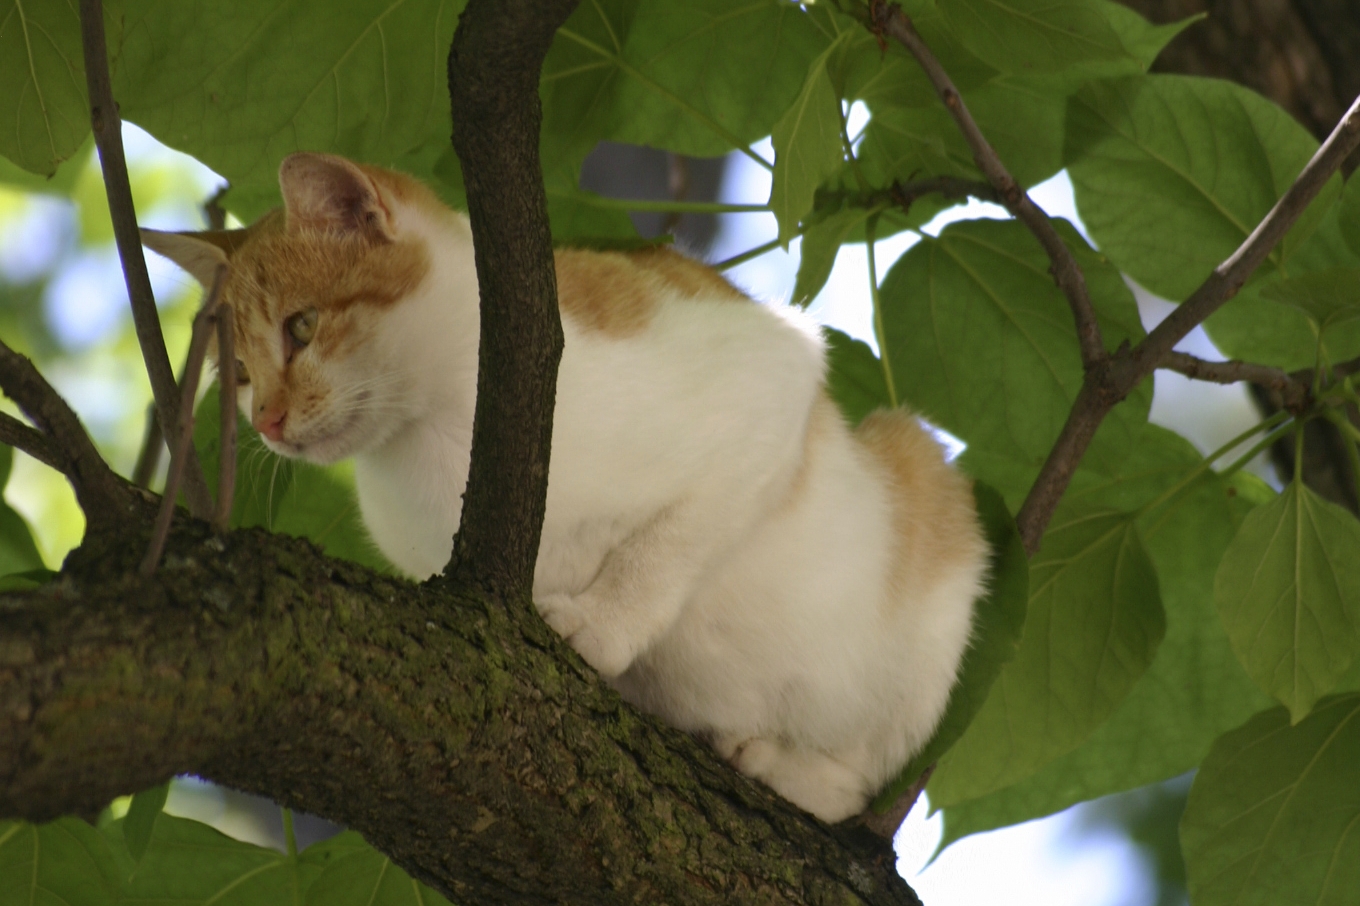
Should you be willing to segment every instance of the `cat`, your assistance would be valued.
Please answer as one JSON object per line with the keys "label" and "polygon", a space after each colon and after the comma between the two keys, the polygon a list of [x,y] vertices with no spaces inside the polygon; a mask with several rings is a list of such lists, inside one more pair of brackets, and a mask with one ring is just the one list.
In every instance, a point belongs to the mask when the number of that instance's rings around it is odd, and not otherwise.
{"label": "cat", "polygon": [[[541,616],[628,701],[706,739],[737,768],[828,823],[852,817],[929,740],[947,702],[971,634],[974,601],[983,589],[988,556],[968,480],[946,463],[939,445],[914,417],[900,410],[872,413],[852,432],[826,392],[824,343],[800,312],[755,303],[714,271],[666,247],[624,253],[559,249],[555,269],[566,346],[559,373],[546,514],[532,593]],[[449,558],[468,469],[477,372],[479,295],[469,223],[414,178],[324,154],[297,153],[284,160],[279,173],[284,206],[242,231],[188,234],[144,232],[144,242],[208,285],[219,263],[231,261],[221,298],[233,311],[240,365],[239,404],[272,451],[322,464],[352,457],[362,518],[383,555],[413,580],[439,573]]]}

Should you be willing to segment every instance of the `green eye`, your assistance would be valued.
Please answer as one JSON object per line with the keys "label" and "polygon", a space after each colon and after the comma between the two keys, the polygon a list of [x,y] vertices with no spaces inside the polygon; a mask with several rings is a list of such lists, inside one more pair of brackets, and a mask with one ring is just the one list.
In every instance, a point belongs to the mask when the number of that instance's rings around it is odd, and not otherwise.
{"label": "green eye", "polygon": [[318,318],[318,311],[314,308],[310,308],[290,316],[285,323],[286,330],[296,346],[300,348],[309,344],[314,337]]}
{"label": "green eye", "polygon": [[237,386],[243,386],[250,383],[249,374],[243,361],[238,358],[235,362],[235,377]]}

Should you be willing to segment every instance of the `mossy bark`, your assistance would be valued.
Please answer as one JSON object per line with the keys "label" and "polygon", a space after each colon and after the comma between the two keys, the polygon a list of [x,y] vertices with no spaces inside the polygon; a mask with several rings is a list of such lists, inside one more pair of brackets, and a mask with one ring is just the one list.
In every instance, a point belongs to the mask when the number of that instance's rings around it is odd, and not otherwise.
{"label": "mossy bark", "polygon": [[221,537],[194,523],[174,531],[162,569],[149,581],[134,576],[143,538],[94,536],[71,557],[60,580],[43,590],[0,597],[0,816],[39,820],[96,810],[116,796],[155,785],[178,773],[194,773],[352,826],[414,874],[463,903],[915,903],[914,894],[896,875],[891,850],[861,830],[826,827],[729,769],[698,742],[630,709],[524,605],[507,606],[439,579],[420,587],[326,558],[306,542],[249,530]]}

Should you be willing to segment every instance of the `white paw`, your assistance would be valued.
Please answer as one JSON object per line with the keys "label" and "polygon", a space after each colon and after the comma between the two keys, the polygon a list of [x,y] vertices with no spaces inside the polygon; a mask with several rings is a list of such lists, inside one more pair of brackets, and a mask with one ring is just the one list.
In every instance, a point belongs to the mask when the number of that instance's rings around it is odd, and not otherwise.
{"label": "white paw", "polygon": [[606,679],[614,679],[626,671],[638,654],[628,642],[597,620],[592,620],[588,614],[589,607],[585,604],[586,595],[574,597],[559,592],[538,597],[536,604],[545,621],[576,650],[587,663]]}
{"label": "white paw", "polygon": [[827,823],[836,823],[861,812],[866,806],[869,798],[865,778],[833,757],[814,750],[787,746],[781,743],[761,738],[752,738],[739,745],[729,759],[736,769],[763,782],[785,798]]}

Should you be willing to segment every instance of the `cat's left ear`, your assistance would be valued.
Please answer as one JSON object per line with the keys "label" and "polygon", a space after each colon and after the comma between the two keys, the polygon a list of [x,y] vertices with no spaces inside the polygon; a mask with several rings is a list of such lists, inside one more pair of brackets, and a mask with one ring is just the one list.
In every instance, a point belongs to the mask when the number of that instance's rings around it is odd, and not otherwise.
{"label": "cat's left ear", "polygon": [[359,234],[374,241],[392,241],[395,237],[391,216],[373,179],[352,161],[333,155],[303,152],[290,155],[281,164],[279,178],[289,226],[302,225],[334,232]]}

